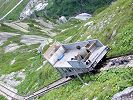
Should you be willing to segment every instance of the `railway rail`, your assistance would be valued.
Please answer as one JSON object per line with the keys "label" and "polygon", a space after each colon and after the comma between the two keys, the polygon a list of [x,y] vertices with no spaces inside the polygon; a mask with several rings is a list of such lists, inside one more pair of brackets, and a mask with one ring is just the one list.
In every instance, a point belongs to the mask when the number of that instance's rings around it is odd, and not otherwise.
{"label": "railway rail", "polygon": [[[31,94],[24,96],[20,95],[9,89],[5,86],[1,84],[0,85],[0,92],[4,93],[6,96],[12,98],[14,100],[31,100],[41,96],[50,91],[53,89],[57,88],[63,85],[68,83],[69,81],[73,79],[74,78],[69,77],[67,78],[61,78],[51,83],[45,87],[38,90],[39,91],[34,92]],[[124,65],[130,63],[128,62],[133,61],[133,54],[129,54],[131,55],[125,55],[114,57],[107,58],[107,60],[103,67],[103,68],[105,67],[110,63],[111,63],[111,67],[112,66],[117,63],[119,62],[119,63],[118,67],[120,65]]]}
{"label": "railway rail", "polygon": [[0,92],[4,93],[6,96],[12,98],[14,100],[29,100],[34,99],[43,95],[51,90],[59,87],[67,83],[71,80],[73,79],[70,77],[66,78],[61,78],[56,81],[55,81],[51,83],[45,87],[37,91],[32,93],[32,94],[24,96],[20,95],[9,89],[5,86],[1,84],[0,85]]}

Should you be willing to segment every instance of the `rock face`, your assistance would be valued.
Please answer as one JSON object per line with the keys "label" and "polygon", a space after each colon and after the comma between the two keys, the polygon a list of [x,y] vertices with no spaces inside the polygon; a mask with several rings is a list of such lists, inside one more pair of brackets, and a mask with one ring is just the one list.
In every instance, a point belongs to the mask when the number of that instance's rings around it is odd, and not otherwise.
{"label": "rock face", "polygon": [[99,70],[102,70],[100,71],[108,70],[114,68],[124,68],[133,67],[133,55],[129,55],[127,56],[123,57],[125,56],[122,57],[110,59],[108,64]]}
{"label": "rock face", "polygon": [[59,23],[61,24],[62,23],[66,23],[67,21],[67,19],[63,16],[62,15],[59,19]]}
{"label": "rock face", "polygon": [[10,44],[4,48],[5,52],[5,53],[10,52],[12,52],[21,47],[22,46],[17,45],[19,44],[14,43],[12,44]]}
{"label": "rock face", "polygon": [[21,14],[20,15],[20,19],[23,20],[30,16],[35,12],[33,11],[38,11],[44,9],[48,4],[46,0],[30,0],[29,2],[23,10]]}
{"label": "rock face", "polygon": [[124,90],[120,92],[115,94],[111,100],[133,100],[133,87],[129,87]]}
{"label": "rock face", "polygon": [[35,44],[42,43],[42,42],[46,44],[52,41],[52,39],[48,38],[40,37],[42,36],[30,35],[24,35],[21,37],[21,41],[19,42],[26,44],[26,45],[30,45]]}
{"label": "rock face", "polygon": [[5,84],[11,86],[11,87],[15,87],[19,85],[25,78],[26,75],[25,74],[23,71],[19,71],[17,72],[13,72],[9,74],[5,75],[3,75],[0,77],[0,81],[4,82]]}
{"label": "rock face", "polygon": [[78,15],[74,18],[82,20],[86,20],[92,17],[92,15],[86,13],[82,13]]}
{"label": "rock face", "polygon": [[13,36],[20,35],[18,34],[5,32],[0,32],[0,45],[1,47],[6,40],[7,42],[7,39]]}

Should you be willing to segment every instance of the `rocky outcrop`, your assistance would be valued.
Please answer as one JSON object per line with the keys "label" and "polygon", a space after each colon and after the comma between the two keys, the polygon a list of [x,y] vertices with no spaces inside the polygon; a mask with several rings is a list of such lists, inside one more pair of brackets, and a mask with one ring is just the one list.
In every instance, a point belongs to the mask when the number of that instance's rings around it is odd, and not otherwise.
{"label": "rocky outcrop", "polygon": [[74,18],[81,20],[86,20],[92,17],[92,15],[90,15],[92,14],[82,13],[78,15]]}
{"label": "rocky outcrop", "polygon": [[29,2],[23,10],[21,14],[20,15],[20,19],[23,20],[30,16],[35,12],[33,11],[39,11],[45,8],[48,4],[47,0],[30,0]]}
{"label": "rocky outcrop", "polygon": [[124,90],[120,92],[115,94],[111,100],[133,100],[133,87],[129,87]]}
{"label": "rocky outcrop", "polygon": [[39,36],[35,35],[25,35],[21,36],[21,41],[19,42],[26,44],[26,45],[30,45],[35,44],[42,43],[42,42],[46,44],[51,42],[52,40],[52,39]]}
{"label": "rocky outcrop", "polygon": [[0,32],[0,46],[2,46],[3,45],[6,40],[7,42],[7,39],[12,37],[13,36],[19,35],[20,34],[6,32]]}
{"label": "rocky outcrop", "polygon": [[17,45],[19,44],[13,43],[11,44],[10,44],[5,47],[4,46],[5,53],[10,52],[12,52],[21,47],[22,46]]}
{"label": "rocky outcrop", "polygon": [[57,22],[60,24],[66,23],[67,21],[67,20],[65,16],[61,16]]}

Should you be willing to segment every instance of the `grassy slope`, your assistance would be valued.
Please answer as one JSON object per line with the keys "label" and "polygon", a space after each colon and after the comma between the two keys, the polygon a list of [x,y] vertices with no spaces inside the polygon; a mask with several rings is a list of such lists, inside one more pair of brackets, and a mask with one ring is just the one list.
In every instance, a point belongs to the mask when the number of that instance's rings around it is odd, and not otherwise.
{"label": "grassy slope", "polygon": [[11,10],[19,1],[20,0],[11,0],[8,2],[6,2],[2,0],[0,2],[0,10],[1,14],[0,12],[0,17],[4,16],[7,12]]}
{"label": "grassy slope", "polygon": [[91,75],[86,75],[83,77],[84,81],[88,83],[88,85],[84,86],[81,83],[78,79],[76,79],[72,81],[65,86],[61,87],[58,89],[53,90],[49,92],[43,97],[39,100],[85,100],[85,98],[89,98],[87,99],[91,100],[95,97],[98,97],[98,100],[110,100],[113,95],[114,94],[119,91],[120,91],[129,86],[131,86],[133,85],[133,81],[132,76],[133,78],[133,72],[132,74],[133,69],[115,69],[107,71],[106,71],[99,73],[101,74]]}
{"label": "grassy slope", "polygon": [[48,4],[49,3],[47,7],[46,6],[47,11],[46,9],[47,16],[48,14],[49,16],[54,18],[54,17],[58,18],[60,16],[64,16],[68,17],[73,16],[80,13],[86,12],[92,14],[98,9],[100,10],[101,8],[101,10],[105,8],[105,7],[110,5],[112,1],[116,1],[114,0],[62,0],[64,1],[58,0],[48,0]]}
{"label": "grassy slope", "polygon": [[[69,42],[73,42],[81,40],[86,40],[89,35],[90,40],[92,38],[96,38],[100,40],[111,48],[111,50],[108,55],[108,56],[112,56],[124,54],[131,53],[133,52],[133,38],[132,40],[133,34],[132,35],[133,29],[133,14],[132,9],[133,11],[133,5],[132,7],[133,1],[131,0],[119,0],[116,2],[108,8],[94,17],[85,22],[82,22],[70,21],[64,25],[58,26],[55,30],[62,33],[56,36],[55,35],[55,39],[63,43],[65,39],[71,36],[75,36]],[[87,75],[82,78],[90,85],[82,87],[81,83],[77,80],[74,80],[67,85],[62,87],[58,89],[56,89],[48,93],[43,97],[40,100],[69,100],[83,100],[87,98],[91,100],[95,97],[98,97],[98,100],[110,100],[113,95],[114,94],[119,91],[120,91],[129,86],[132,86],[133,81],[132,79],[133,75],[132,70],[133,72],[133,69],[113,69],[109,71],[100,72],[102,73],[95,75]],[[85,27],[84,24],[93,21],[93,24],[90,25]],[[111,38],[113,31],[116,31],[116,34]],[[61,31],[61,30],[65,30],[63,29],[68,29],[62,32]],[[70,34],[74,32],[74,35]]]}
{"label": "grassy slope", "polygon": [[[0,46],[0,76],[4,74],[9,74],[13,72],[24,70],[25,70],[26,77],[24,81],[17,87],[19,93],[21,94],[25,94],[30,93],[43,87],[55,80],[59,78],[60,78],[59,73],[48,63],[45,65],[39,70],[37,70],[42,64],[44,60],[37,52],[36,48],[40,47],[39,46],[39,44],[28,46],[22,43],[20,43],[20,36],[14,36],[10,38],[3,44],[5,45]],[[8,32],[19,33],[20,35],[27,34],[33,35],[38,35],[46,37],[48,36],[44,33],[40,32],[38,28],[35,28],[31,25],[29,29],[31,31],[28,33],[24,33],[6,26],[2,24],[1,24],[0,28],[0,32]],[[22,46],[18,49],[14,51],[16,52],[7,53],[4,53],[4,47],[12,43],[16,43]],[[16,62],[12,65],[10,65],[11,61],[15,58]],[[35,23],[29,22],[30,24],[34,24]],[[45,48],[46,49],[48,46],[45,47]]]}
{"label": "grassy slope", "polygon": [[[68,42],[74,42],[78,40],[86,40],[87,36],[91,35],[91,38],[96,38],[100,39],[103,43],[108,44],[112,49],[109,55],[109,56],[123,53],[123,50],[118,50],[122,48],[115,48],[121,45],[125,48],[125,53],[130,52],[132,52],[132,46],[130,46],[126,44],[130,44],[129,43],[132,45],[132,39],[131,41],[132,33],[131,35],[133,25],[132,22],[132,12],[129,10],[133,7],[129,4],[132,4],[132,0],[127,1],[125,0],[120,0],[115,4],[113,5],[109,8],[93,18],[85,22],[71,19],[68,23],[60,25],[53,30],[60,33],[61,31],[62,30],[67,29],[67,30],[56,36],[53,38],[61,42],[65,42],[63,41],[68,37],[72,36],[72,39]],[[40,88],[53,81],[59,78],[59,74],[48,64],[47,64],[40,70],[36,71],[36,69],[40,67],[42,64],[43,59],[39,56],[37,56],[36,58],[37,53],[34,49],[38,47],[38,45],[31,45],[30,47],[26,46],[23,46],[14,53],[10,53],[4,54],[3,47],[0,47],[0,62],[1,66],[0,75],[5,74],[6,74],[23,69],[25,69],[26,77],[26,78],[17,88],[19,92],[19,93],[24,94],[29,93]],[[103,91],[103,87],[107,85],[108,84],[112,86],[114,86],[114,88],[113,93],[110,89],[105,98],[109,98],[116,92],[128,86],[132,85],[132,79],[129,77],[132,76],[131,71],[133,70],[127,69],[123,69],[119,70],[114,70],[107,72],[106,71],[94,76],[93,75],[89,76],[89,75],[84,76],[85,81],[90,83],[95,82],[89,86],[85,86],[84,88],[81,88],[81,84],[78,80],[74,80],[68,85],[58,89],[50,92],[45,96],[41,99],[46,100],[51,100],[56,98],[57,96],[57,99],[61,98],[65,100],[67,99],[65,98],[76,99],[84,99],[85,97],[94,98],[92,97],[97,96],[100,98],[104,97],[108,89],[108,88]],[[114,13],[113,8],[115,11],[118,5],[119,9],[117,13],[116,11],[116,17],[112,18],[115,19],[108,24],[110,25],[106,25],[103,27],[105,28],[100,30],[98,26],[97,26],[96,31],[88,27],[93,27],[100,24],[99,23],[104,19],[104,15],[106,19],[107,18]],[[113,30],[113,25],[117,31],[117,35],[112,39],[111,38],[109,42],[106,41],[110,35],[108,34],[104,37],[103,33],[110,33],[111,34]],[[12,43],[18,43],[21,45],[19,38],[13,37],[4,44],[4,46],[8,45],[12,40]],[[94,20],[93,21],[95,20],[94,25],[84,27],[84,24],[87,22]],[[15,57],[16,58],[16,62],[15,64],[11,66],[10,63],[14,58]],[[16,32],[16,30],[8,29],[8,31]],[[112,44],[112,43],[115,39],[116,43],[117,44]],[[33,59],[27,60],[32,57],[36,57],[35,58]],[[118,78],[119,81],[121,82],[116,84]],[[125,78],[128,78],[129,80],[124,81]],[[118,25],[114,26],[115,21]],[[33,51],[29,52],[28,51],[30,50],[34,50]],[[101,81],[105,81],[102,84]],[[117,77],[116,78],[111,76],[115,76]],[[125,20],[120,20],[118,19],[123,19]],[[119,26],[120,27],[115,27],[115,26]],[[97,88],[92,88],[92,87],[96,87]],[[123,76],[126,75],[126,77]],[[125,38],[124,40],[122,39]],[[118,72],[120,71],[121,73]]]}
{"label": "grassy slope", "polygon": [[[97,38],[103,42],[103,43],[107,45],[111,48],[111,53],[110,51],[109,56],[119,55],[121,54],[125,54],[133,52],[133,38],[132,40],[133,34],[132,35],[133,29],[132,30],[133,25],[133,8],[132,3],[133,5],[133,0],[127,0],[129,1],[124,0],[120,0],[114,3],[114,4],[104,11],[92,19],[90,20],[94,22],[94,24],[89,26],[87,32],[86,30],[85,36],[90,34],[91,33],[92,38]],[[111,38],[112,35],[115,30],[116,32],[116,34]]]}
{"label": "grassy slope", "polygon": [[12,28],[10,28],[10,27],[3,24],[1,24],[0,28],[0,32],[17,32],[19,31]]}
{"label": "grassy slope", "polygon": [[6,98],[5,97],[0,95],[0,100],[6,100]]}
{"label": "grassy slope", "polygon": [[26,5],[29,1],[30,0],[24,0],[13,12],[6,17],[6,20],[18,20],[19,18],[19,16],[22,11]]}
{"label": "grassy slope", "polygon": [[[0,13],[0,17],[4,16],[9,11],[19,2],[19,0],[9,0],[9,2],[6,3],[3,5],[3,4],[5,1],[2,0],[0,1],[1,3],[0,3],[0,7],[1,7],[0,10],[1,13]],[[28,2],[29,0],[24,0],[15,10],[13,10],[13,12],[10,13],[5,19],[5,20],[16,20],[19,19],[19,16],[22,11]],[[3,6],[2,5],[3,5]]]}
{"label": "grassy slope", "polygon": [[[36,48],[40,47],[39,46],[39,44],[28,46],[22,43],[20,43],[20,36],[13,36],[4,43],[4,45],[0,46],[0,76],[4,74],[9,74],[13,72],[20,71],[23,69],[25,70],[26,76],[25,80],[17,87],[19,93],[21,94],[25,94],[30,93],[43,87],[55,80],[59,78],[60,78],[59,73],[49,64],[48,63],[39,70],[36,69],[40,67],[41,67],[42,64],[44,60],[40,55],[38,55]],[[0,30],[0,32],[8,32],[17,33],[21,35],[27,34],[28,35],[37,35],[45,37],[49,37],[43,32],[41,32],[39,28],[34,26],[35,24],[38,25],[38,23],[36,23],[33,21],[25,21],[29,23],[29,31],[31,32],[25,33],[20,31],[9,27],[1,23]],[[16,50],[15,51],[15,52],[8,53],[4,53],[4,47],[12,43],[16,43],[22,46],[22,47]],[[16,62],[12,65],[10,65],[11,61],[15,58]],[[48,46],[45,47],[45,48],[46,49]],[[29,59],[32,58],[33,56],[33,59]]]}
{"label": "grassy slope", "polygon": [[[97,15],[90,19],[85,22],[79,22],[77,23],[76,21],[74,22],[70,20],[69,22],[64,25],[59,26],[55,29],[62,33],[58,35],[55,37],[56,40],[64,42],[63,41],[70,36],[74,36],[70,42],[85,40],[89,37],[89,39],[95,39],[93,38],[99,39],[103,43],[111,48],[111,52],[107,55],[110,56],[112,56],[129,53],[133,52],[133,39],[132,41],[133,33],[132,35],[133,29],[132,30],[133,24],[133,11],[132,13],[133,7],[132,5],[133,1],[131,0],[127,0],[129,1],[124,0],[120,0],[116,2],[108,8]],[[89,22],[93,23],[87,26],[83,26]],[[62,32],[61,31],[61,30],[65,30],[63,29],[68,29]],[[74,34],[71,34],[72,33]],[[114,33],[116,34],[113,34]]]}

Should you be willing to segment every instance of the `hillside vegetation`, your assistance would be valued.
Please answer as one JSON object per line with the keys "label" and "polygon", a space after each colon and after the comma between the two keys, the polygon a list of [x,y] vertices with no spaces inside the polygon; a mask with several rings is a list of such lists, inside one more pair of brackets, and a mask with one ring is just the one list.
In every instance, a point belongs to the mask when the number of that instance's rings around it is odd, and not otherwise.
{"label": "hillside vegetation", "polygon": [[[111,51],[107,55],[108,57],[113,56],[124,54],[133,53],[133,38],[132,40],[133,34],[133,0],[118,0],[113,3],[103,11],[98,14],[94,15],[92,18],[85,21],[81,21],[73,18],[69,19],[67,23],[58,25],[54,25],[54,29],[50,30],[58,35],[51,37],[44,32],[40,31],[42,26],[38,23],[32,20],[25,21],[29,26],[28,31],[31,32],[25,33],[20,31],[9,27],[3,24],[0,25],[0,32],[7,32],[18,33],[19,35],[9,38],[0,48],[0,76],[7,75],[18,72],[23,72],[25,75],[25,79],[19,85],[15,87],[18,91],[18,93],[23,95],[32,93],[33,91],[37,90],[58,79],[60,76],[56,69],[55,69],[47,62],[44,66],[43,63],[44,59],[43,56],[37,53],[37,49],[40,44],[33,44],[29,46],[21,42],[21,36],[26,34],[27,35],[36,35],[54,39],[53,42],[45,46],[43,52],[45,52],[50,45],[55,41],[58,41],[62,43],[71,43],[95,38],[101,40],[103,44],[108,45]],[[95,75],[87,74],[82,77],[83,79],[88,85],[84,86],[77,78],[73,80],[68,84],[52,91],[43,96],[40,100],[83,100],[87,98],[91,100],[96,97],[100,100],[109,100],[115,93],[124,89],[129,86],[133,86],[133,68],[128,68],[126,69],[112,69],[108,71],[104,71]],[[81,0],[66,0],[60,1],[59,6],[51,2],[59,2],[59,0],[49,0],[50,3],[48,7],[49,15],[54,13],[53,17],[59,16],[62,14],[66,15],[71,15],[79,13],[82,11],[81,9],[77,10],[76,8],[83,6],[83,11],[87,11],[90,7],[88,3],[93,1],[92,9],[92,13],[97,9],[105,6],[111,3],[112,0],[90,0],[89,1],[85,0],[82,5],[80,4]],[[24,0],[24,5],[22,5],[10,15],[6,18],[8,19],[15,20],[18,16],[22,9],[28,0]],[[15,43],[22,47],[17,49],[13,52],[9,52],[5,53],[5,47],[13,43]],[[21,80],[21,79],[15,76],[15,80]],[[15,63],[11,65],[11,63],[15,58]],[[95,7],[95,3],[100,6]],[[44,29],[49,30],[45,26]],[[58,8],[58,12],[57,9],[52,9],[54,8]],[[63,6],[67,4],[69,6]],[[4,98],[1,95],[0,98]],[[103,4],[104,3],[102,1],[107,2]],[[51,9],[52,5],[56,5],[52,7]],[[72,2],[74,2],[74,6]],[[71,8],[75,7],[75,9]],[[73,11],[69,10],[72,9]]]}
{"label": "hillside vegetation", "polygon": [[104,43],[104,44],[109,46],[111,50],[108,55],[109,56],[114,56],[124,54],[132,53],[133,51],[133,38],[132,40],[133,34],[132,35],[133,29],[133,7],[133,1],[131,0],[125,1],[127,0],[120,0],[118,1],[113,3],[113,5],[112,5],[105,10],[85,22],[80,21],[71,19],[66,24],[56,27],[55,31],[59,32],[61,34],[59,34],[54,38],[57,40],[61,42],[62,42],[67,38],[69,37],[70,38],[69,42],[73,42],[80,41],[88,39],[94,39],[94,38],[98,39]]}
{"label": "hillside vegetation", "polygon": [[112,1],[115,1],[113,0],[48,0],[48,4],[49,3],[47,8],[46,10],[46,14],[47,12],[48,16],[54,17],[63,16],[69,16],[69,17],[77,14],[85,12],[88,13],[92,14],[93,13],[98,9],[100,10],[101,8],[101,10],[105,8],[109,5],[110,5]]}
{"label": "hillside vegetation", "polygon": [[[19,34],[19,35],[11,37],[1,46],[0,47],[0,77],[3,75],[9,75],[13,73],[19,72],[23,72],[25,75],[26,76],[24,80],[19,85],[15,87],[18,91],[19,94],[25,95],[31,93],[36,90],[45,86],[53,81],[58,79],[59,77],[60,79],[59,73],[48,63],[47,62],[44,66],[43,63],[44,59],[45,60],[41,55],[37,53],[37,48],[38,48],[40,44],[34,44],[30,45],[30,46],[20,42],[21,40],[21,36],[26,35],[26,34],[30,36],[31,35],[36,35],[45,37],[49,38],[48,37],[45,32],[41,32],[37,30],[40,30],[34,26],[34,25],[38,25],[37,23],[33,25],[32,24],[34,23],[31,21],[29,21],[29,26],[30,24],[29,31],[31,32],[25,33],[18,30],[13,29],[7,26],[2,24],[0,27],[0,32],[4,32],[15,33]],[[13,44],[13,43],[17,44],[21,47],[12,52],[9,52],[5,53],[5,46],[6,48],[9,44]],[[19,81],[23,80],[21,79],[16,76],[14,80]],[[12,59],[15,59],[15,63],[13,64],[10,63],[14,60]]]}
{"label": "hillside vegetation", "polygon": [[[68,22],[55,28],[54,30],[60,33],[56,37],[55,35],[55,39],[63,43],[75,42],[78,41],[96,38],[97,39],[101,40],[104,44],[109,46],[111,50],[110,51],[108,55],[109,56],[114,56],[124,54],[133,53],[133,38],[132,40],[133,34],[133,5],[133,0],[120,0],[115,2],[109,7],[94,17],[84,22],[72,19]],[[132,68],[126,69],[113,69],[108,71],[104,71],[99,74],[93,75],[84,75],[83,80],[89,85],[81,87],[83,86],[82,85],[79,80],[74,80],[72,81],[68,84],[67,85],[49,92],[43,97],[39,99],[41,100],[51,100],[55,99],[60,100],[84,100],[87,98],[91,100],[96,97],[99,100],[110,100],[114,94],[126,88],[127,87],[132,86],[133,80],[132,81],[133,73],[132,74],[133,69]]]}
{"label": "hillside vegetation", "polygon": [[[1,14],[0,12],[0,18],[1,18],[7,13],[19,2],[21,1],[19,0],[0,0],[0,10]],[[24,1],[20,4],[22,5],[20,5],[14,10],[12,10],[14,11],[10,13],[5,19],[6,20],[18,20],[19,18],[19,16],[22,11],[28,2],[28,0],[22,0]]]}

